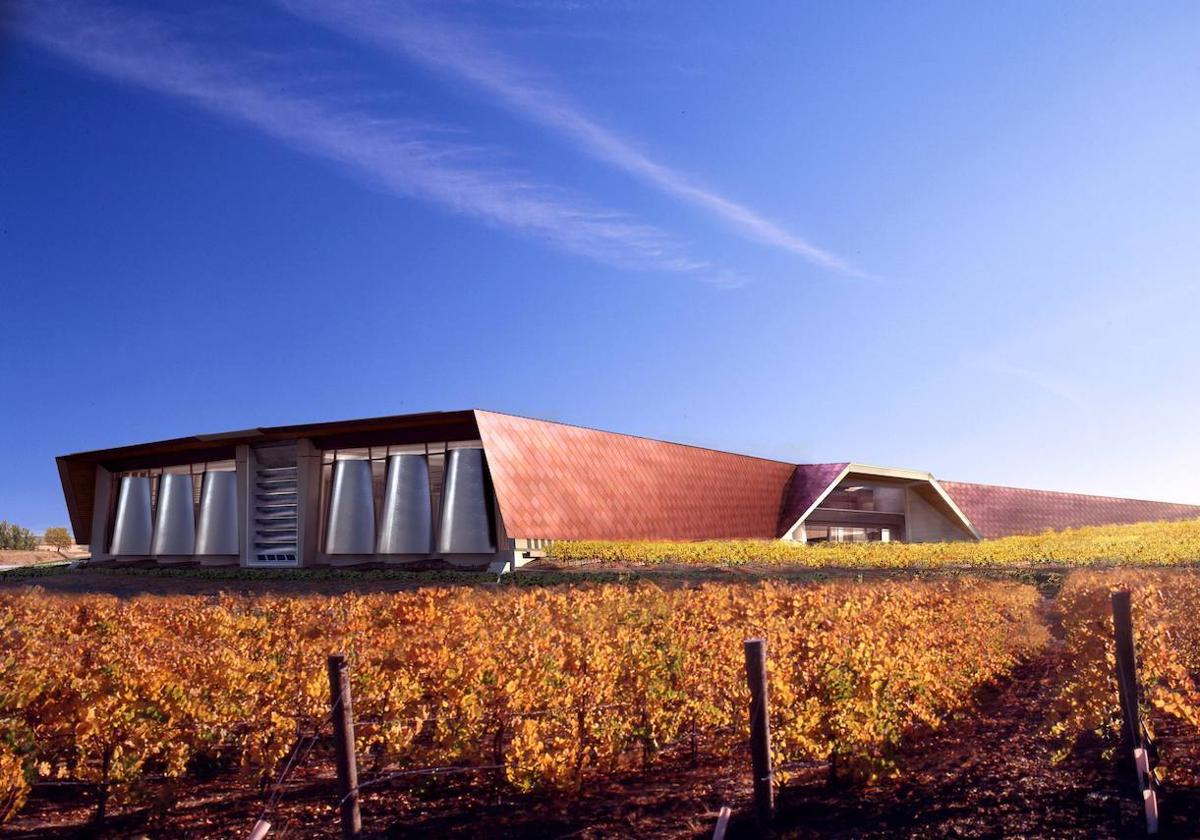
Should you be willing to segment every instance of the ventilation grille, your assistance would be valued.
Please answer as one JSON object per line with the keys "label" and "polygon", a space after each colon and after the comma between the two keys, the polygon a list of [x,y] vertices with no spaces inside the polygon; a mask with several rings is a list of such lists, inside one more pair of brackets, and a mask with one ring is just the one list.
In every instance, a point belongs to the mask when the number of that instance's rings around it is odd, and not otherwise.
{"label": "ventilation grille", "polygon": [[269,554],[256,554],[256,565],[269,566],[297,566],[296,553],[271,553]]}
{"label": "ventilation grille", "polygon": [[259,564],[268,565],[296,565],[297,551],[297,466],[265,466],[259,465],[256,470],[254,495],[255,547],[254,553]]}

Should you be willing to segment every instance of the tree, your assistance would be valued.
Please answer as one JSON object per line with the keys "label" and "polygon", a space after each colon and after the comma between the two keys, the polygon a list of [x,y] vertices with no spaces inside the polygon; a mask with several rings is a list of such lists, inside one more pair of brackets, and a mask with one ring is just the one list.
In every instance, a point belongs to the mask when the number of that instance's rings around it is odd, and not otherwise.
{"label": "tree", "polygon": [[0,550],[35,550],[38,544],[38,540],[31,531],[16,524],[11,524],[4,520],[0,520]]}
{"label": "tree", "polygon": [[60,555],[65,556],[64,551],[73,544],[73,539],[69,531],[64,527],[52,527],[47,528],[43,536],[43,542],[51,546],[57,550]]}

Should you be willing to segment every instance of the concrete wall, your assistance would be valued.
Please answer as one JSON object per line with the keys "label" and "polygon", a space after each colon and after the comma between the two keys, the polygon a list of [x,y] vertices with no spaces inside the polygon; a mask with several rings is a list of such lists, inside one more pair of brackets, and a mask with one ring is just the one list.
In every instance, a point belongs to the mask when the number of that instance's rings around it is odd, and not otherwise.
{"label": "concrete wall", "polygon": [[906,487],[892,487],[877,485],[872,485],[874,493],[875,511],[882,513],[897,513],[902,514],[906,513],[907,495]]}
{"label": "concrete wall", "polygon": [[907,489],[906,494],[906,542],[932,542],[971,540],[971,536],[934,508],[912,489]]}
{"label": "concrete wall", "polygon": [[95,470],[95,481],[92,524],[91,529],[91,562],[102,562],[112,559],[108,552],[109,515],[114,487],[112,473],[103,467],[97,466]]}
{"label": "concrete wall", "polygon": [[297,538],[298,566],[316,566],[320,561],[320,546],[322,453],[307,439],[298,439],[297,444]]}

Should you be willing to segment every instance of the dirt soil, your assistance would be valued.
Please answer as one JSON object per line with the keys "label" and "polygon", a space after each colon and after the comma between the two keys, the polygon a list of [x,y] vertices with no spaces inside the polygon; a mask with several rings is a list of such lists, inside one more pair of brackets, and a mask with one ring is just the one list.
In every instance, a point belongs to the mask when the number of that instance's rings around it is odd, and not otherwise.
{"label": "dirt soil", "polygon": [[69,549],[62,555],[53,550],[20,551],[12,550],[0,550],[0,568],[7,567],[19,567],[52,563],[56,563],[87,556],[86,552],[73,552]]}
{"label": "dirt soil", "polygon": [[1046,564],[1006,564],[997,566],[896,567],[854,567],[836,566],[814,567],[793,565],[750,563],[734,566],[708,566],[680,563],[664,563],[645,565],[616,562],[594,563],[560,563],[550,559],[538,559],[521,568],[521,573],[554,572],[567,573],[581,580],[587,580],[589,576],[633,575],[652,579],[667,584],[674,582],[752,582],[762,580],[788,581],[798,583],[835,581],[940,580],[968,577],[1030,583],[1045,595],[1055,597],[1071,567]]}
{"label": "dirt soil", "polygon": [[[1143,836],[1143,818],[1131,787],[1132,772],[1104,756],[1101,742],[1084,738],[1061,764],[1051,762],[1054,745],[1045,738],[1047,716],[1064,663],[1062,643],[1056,640],[1038,658],[1018,668],[1009,680],[981,692],[974,707],[933,732],[915,734],[900,752],[898,778],[868,787],[828,784],[825,770],[810,770],[784,787],[779,796],[778,835],[797,838],[981,838],[1006,837],[1114,838]],[[407,777],[363,789],[362,811],[366,837],[504,837],[564,838],[639,837],[696,838],[711,836],[720,806],[729,803],[735,815],[728,837],[753,836],[748,761],[743,748],[726,757],[701,754],[695,761],[686,745],[660,757],[649,770],[590,783],[579,795],[514,793],[487,774]],[[191,783],[165,819],[153,817],[150,807],[113,808],[103,831],[87,824],[94,804],[75,788],[38,788],[20,816],[0,833],[15,838],[121,837],[244,838],[263,810],[266,794],[224,775],[205,782]],[[272,837],[338,837],[331,750],[320,744],[289,779],[271,816]],[[1164,838],[1200,836],[1200,789],[1167,790],[1161,802]],[[363,771],[360,784],[378,775]]]}
{"label": "dirt soil", "polygon": [[[545,795],[522,796],[501,792],[490,782],[450,777],[430,778],[422,783],[363,790],[361,805],[365,838],[458,836],[463,837],[689,837],[710,835],[717,816],[716,809],[728,788],[732,801],[748,800],[749,790],[735,791],[726,767],[705,762],[697,769],[684,762],[665,762],[649,774],[603,783],[573,798]],[[111,815],[102,831],[86,823],[93,806],[75,796],[57,802],[42,793],[27,805],[17,819],[0,831],[0,836],[18,838],[129,838],[143,834],[151,838],[245,838],[263,810],[265,798],[254,791],[228,783],[195,784],[166,821],[154,820],[148,808],[128,809],[110,808]],[[307,763],[320,765],[319,769],[303,771],[285,787],[284,799],[271,813],[272,837],[341,837],[332,802],[336,801],[331,755],[314,753]]]}
{"label": "dirt soil", "polygon": [[[92,570],[86,566],[30,576],[0,574],[0,592],[36,586],[50,592],[77,594],[106,593],[123,597],[182,594],[213,595],[220,593],[332,594],[401,591],[428,586],[456,585],[456,581],[420,576],[372,579],[369,575],[326,578],[319,577],[255,579],[240,576],[237,568],[214,568],[187,575],[139,574],[138,570],[113,567]],[[689,586],[705,582],[744,583],[767,579],[798,583],[815,583],[837,580],[858,581],[926,579],[942,579],[962,575],[956,570],[886,569],[882,570],[785,568],[776,566],[736,567],[658,566],[652,567],[601,566],[563,567],[533,564],[514,573],[516,577],[556,584],[567,582],[580,583],[622,575],[653,581],[664,587]],[[1065,576],[1058,571],[973,570],[969,576],[1013,580],[1033,584],[1045,594],[1055,595]],[[496,579],[485,575],[469,585],[491,585]]]}
{"label": "dirt soil", "polygon": [[143,595],[215,595],[221,593],[273,593],[286,595],[363,593],[409,590],[432,584],[428,582],[400,579],[359,580],[347,579],[276,579],[254,580],[231,577],[161,577],[92,570],[81,568],[54,574],[26,577],[0,578],[0,592],[39,587],[48,592],[70,594],[106,593],[124,597]]}

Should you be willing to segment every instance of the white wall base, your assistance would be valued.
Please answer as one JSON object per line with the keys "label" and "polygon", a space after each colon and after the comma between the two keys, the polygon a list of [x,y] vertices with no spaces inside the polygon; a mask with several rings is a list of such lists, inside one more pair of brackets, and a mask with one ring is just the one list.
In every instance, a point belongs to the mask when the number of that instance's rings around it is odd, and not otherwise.
{"label": "white wall base", "polygon": [[512,572],[530,562],[533,558],[526,556],[525,552],[518,550],[497,552],[496,559],[488,566],[487,571],[494,574],[503,574]]}

